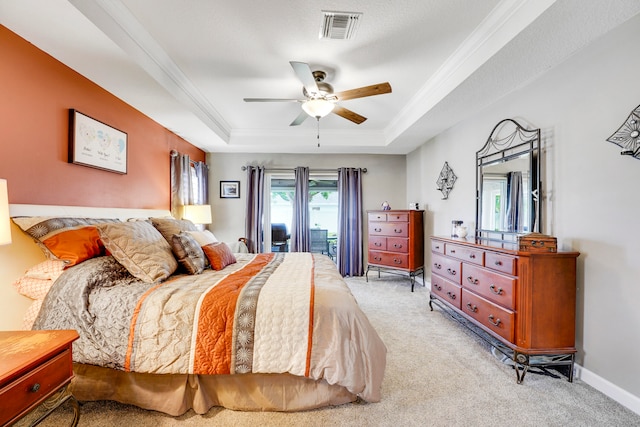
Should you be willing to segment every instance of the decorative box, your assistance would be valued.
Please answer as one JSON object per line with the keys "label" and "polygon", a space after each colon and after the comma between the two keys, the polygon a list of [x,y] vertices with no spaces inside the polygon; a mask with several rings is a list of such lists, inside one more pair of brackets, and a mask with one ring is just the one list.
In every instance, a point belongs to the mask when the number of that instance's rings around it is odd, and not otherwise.
{"label": "decorative box", "polygon": [[529,234],[518,236],[518,246],[520,251],[533,252],[557,252],[557,238],[555,237],[538,233],[529,233]]}

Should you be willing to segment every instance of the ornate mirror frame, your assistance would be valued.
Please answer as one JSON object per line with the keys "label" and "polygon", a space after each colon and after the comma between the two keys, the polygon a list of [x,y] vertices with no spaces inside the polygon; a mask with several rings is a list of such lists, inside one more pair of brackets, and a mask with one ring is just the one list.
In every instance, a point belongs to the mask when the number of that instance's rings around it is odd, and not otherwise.
{"label": "ornate mirror frame", "polygon": [[516,242],[518,235],[534,232],[540,233],[542,216],[541,196],[542,192],[540,150],[540,129],[526,129],[513,119],[504,119],[494,127],[486,143],[476,154],[476,238],[484,241],[508,243]]}

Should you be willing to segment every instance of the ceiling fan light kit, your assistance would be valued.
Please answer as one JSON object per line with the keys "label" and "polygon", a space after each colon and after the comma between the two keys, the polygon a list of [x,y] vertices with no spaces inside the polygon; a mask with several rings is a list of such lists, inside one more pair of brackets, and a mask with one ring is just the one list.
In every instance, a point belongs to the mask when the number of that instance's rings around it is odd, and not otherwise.
{"label": "ceiling fan light kit", "polygon": [[322,118],[332,112],[335,106],[334,103],[325,99],[320,98],[318,99],[312,99],[307,101],[302,104],[302,109],[310,116],[316,118]]}
{"label": "ceiling fan light kit", "polygon": [[289,61],[297,77],[303,85],[303,94],[306,99],[268,98],[244,98],[245,102],[301,102],[303,112],[291,122],[290,126],[298,126],[309,116],[319,119],[333,113],[356,124],[362,124],[367,118],[336,104],[337,102],[383,94],[392,92],[391,85],[387,82],[348,90],[333,94],[333,87],[328,83],[323,81],[327,73],[321,70],[312,71],[307,63],[296,61]]}

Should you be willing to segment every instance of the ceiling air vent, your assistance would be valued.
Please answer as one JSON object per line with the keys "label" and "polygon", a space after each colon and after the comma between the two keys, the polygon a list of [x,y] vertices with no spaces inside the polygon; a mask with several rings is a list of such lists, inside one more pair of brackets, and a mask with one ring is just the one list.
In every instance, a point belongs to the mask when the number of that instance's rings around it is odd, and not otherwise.
{"label": "ceiling air vent", "polygon": [[355,35],[362,13],[356,12],[349,12],[327,11],[322,10],[323,15],[319,38],[322,39],[332,39],[345,40],[353,38]]}

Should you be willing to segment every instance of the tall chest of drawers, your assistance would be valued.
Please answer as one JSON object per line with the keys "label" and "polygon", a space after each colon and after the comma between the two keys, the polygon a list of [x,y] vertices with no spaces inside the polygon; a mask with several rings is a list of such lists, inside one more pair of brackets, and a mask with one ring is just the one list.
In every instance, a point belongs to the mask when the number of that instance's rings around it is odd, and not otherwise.
{"label": "tall chest of drawers", "polygon": [[511,358],[516,369],[517,379],[520,383],[530,366],[564,366],[570,382],[572,378],[575,351],[576,275],[576,264],[577,252],[526,252],[482,245],[469,240],[431,237],[432,258],[430,306],[432,301],[440,302],[443,308],[450,310],[467,324],[481,331],[496,348]]}
{"label": "tall chest of drawers", "polygon": [[424,210],[383,210],[381,211],[368,211],[368,254],[367,281],[369,269],[377,269],[379,274],[381,270],[394,273],[407,274],[411,280],[411,288],[413,292],[416,275],[424,274],[424,242],[423,219]]}

